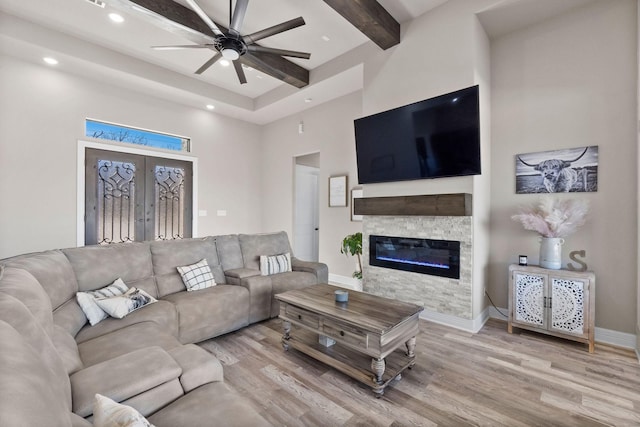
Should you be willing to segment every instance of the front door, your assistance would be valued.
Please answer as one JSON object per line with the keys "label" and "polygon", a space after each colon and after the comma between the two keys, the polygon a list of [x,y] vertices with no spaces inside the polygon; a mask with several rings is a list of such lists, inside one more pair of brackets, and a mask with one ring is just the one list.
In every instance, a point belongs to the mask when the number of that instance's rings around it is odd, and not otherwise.
{"label": "front door", "polygon": [[192,162],[87,148],[86,152],[85,175],[85,245],[151,240],[164,240],[191,237],[192,221]]}

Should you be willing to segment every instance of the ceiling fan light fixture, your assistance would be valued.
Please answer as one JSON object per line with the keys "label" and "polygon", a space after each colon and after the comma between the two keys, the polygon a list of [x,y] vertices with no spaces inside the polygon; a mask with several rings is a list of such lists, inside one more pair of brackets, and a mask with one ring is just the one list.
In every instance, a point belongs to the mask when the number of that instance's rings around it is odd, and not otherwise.
{"label": "ceiling fan light fixture", "polygon": [[240,56],[239,52],[231,48],[223,48],[221,51],[222,56],[226,59],[232,61],[238,59]]}

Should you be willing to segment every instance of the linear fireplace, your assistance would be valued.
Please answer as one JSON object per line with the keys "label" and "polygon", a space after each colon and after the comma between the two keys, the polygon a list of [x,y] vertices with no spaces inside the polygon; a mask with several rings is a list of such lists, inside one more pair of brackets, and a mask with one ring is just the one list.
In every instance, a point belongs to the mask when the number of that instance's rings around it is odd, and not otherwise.
{"label": "linear fireplace", "polygon": [[369,264],[376,266],[458,279],[460,278],[460,241],[436,240],[421,238],[394,237],[374,235],[369,235]]}

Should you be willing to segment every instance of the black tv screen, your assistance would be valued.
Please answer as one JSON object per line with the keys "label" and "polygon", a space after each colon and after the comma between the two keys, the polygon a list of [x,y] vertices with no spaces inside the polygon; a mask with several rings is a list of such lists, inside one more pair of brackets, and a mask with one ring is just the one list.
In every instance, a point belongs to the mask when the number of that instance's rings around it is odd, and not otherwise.
{"label": "black tv screen", "polygon": [[358,174],[358,180],[362,184],[481,174],[480,153],[479,101],[478,85],[358,119],[354,120]]}

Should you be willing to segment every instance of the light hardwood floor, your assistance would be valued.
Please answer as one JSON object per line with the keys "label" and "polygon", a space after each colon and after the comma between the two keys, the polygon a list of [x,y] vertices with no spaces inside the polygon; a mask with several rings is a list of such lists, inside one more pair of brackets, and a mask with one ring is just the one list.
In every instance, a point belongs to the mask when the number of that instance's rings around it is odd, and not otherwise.
{"label": "light hardwood floor", "polygon": [[383,397],[377,400],[367,387],[294,350],[284,351],[281,345],[281,320],[273,319],[231,334],[203,342],[202,346],[217,356],[223,363],[226,383],[250,400],[258,411],[275,426],[464,426],[471,425],[494,426],[640,426],[640,366],[633,352],[596,344],[595,353],[589,355],[585,345],[520,330],[508,335],[505,322],[490,320],[479,333],[473,334],[421,320],[416,349],[416,366],[387,388]]}

